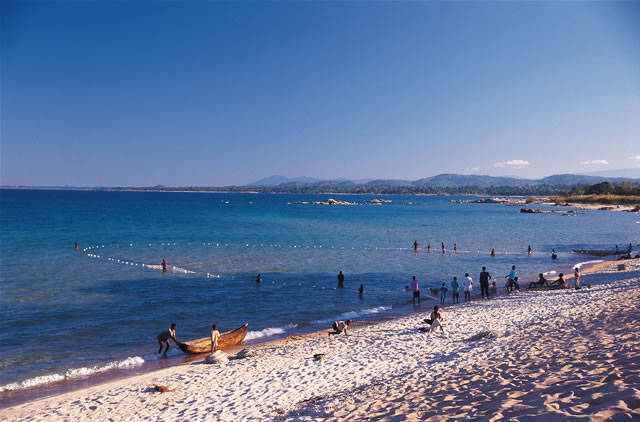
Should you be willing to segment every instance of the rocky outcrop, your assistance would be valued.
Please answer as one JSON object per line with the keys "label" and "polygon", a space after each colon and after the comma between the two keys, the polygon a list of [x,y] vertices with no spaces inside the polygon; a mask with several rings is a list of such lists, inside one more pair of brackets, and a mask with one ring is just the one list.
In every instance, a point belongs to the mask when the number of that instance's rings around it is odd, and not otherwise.
{"label": "rocky outcrop", "polygon": [[567,215],[568,214],[572,214],[576,213],[576,210],[569,210],[565,211],[555,210],[550,211],[548,210],[544,210],[528,208],[521,208],[520,211],[522,213],[555,213]]}
{"label": "rocky outcrop", "polygon": [[330,198],[324,201],[314,201],[313,204],[316,205],[357,205],[357,203],[355,202],[341,201]]}

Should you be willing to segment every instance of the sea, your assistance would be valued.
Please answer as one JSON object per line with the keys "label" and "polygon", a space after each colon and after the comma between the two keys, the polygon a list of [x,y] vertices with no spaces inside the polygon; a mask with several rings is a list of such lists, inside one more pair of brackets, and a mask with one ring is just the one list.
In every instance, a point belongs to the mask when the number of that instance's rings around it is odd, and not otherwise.
{"label": "sea", "polygon": [[[221,332],[249,323],[248,344],[329,328],[335,319],[372,320],[430,307],[427,291],[469,273],[475,280],[484,265],[503,287],[504,277],[515,264],[524,282],[542,272],[569,271],[574,264],[599,259],[573,253],[571,249],[600,249],[639,243],[640,224],[637,213],[580,210],[574,214],[524,214],[517,205],[451,202],[474,197],[339,195],[51,190],[4,190],[0,191],[0,333],[0,406],[15,403],[15,392],[36,391],[31,397],[43,396],[56,384],[86,385],[110,374],[135,372],[183,363],[182,353],[174,347],[166,360],[157,355],[157,334],[177,322],[177,339],[183,341],[207,336],[214,322]],[[414,274],[420,282],[424,300],[418,309],[406,288]],[[330,197],[356,205],[313,205]],[[344,288],[337,287],[337,272],[345,273]],[[165,258],[170,270],[163,274],[160,264]],[[377,204],[368,201],[377,198],[391,201]],[[556,260],[550,259],[552,248],[559,254]],[[536,206],[542,209],[564,209],[558,207]]]}

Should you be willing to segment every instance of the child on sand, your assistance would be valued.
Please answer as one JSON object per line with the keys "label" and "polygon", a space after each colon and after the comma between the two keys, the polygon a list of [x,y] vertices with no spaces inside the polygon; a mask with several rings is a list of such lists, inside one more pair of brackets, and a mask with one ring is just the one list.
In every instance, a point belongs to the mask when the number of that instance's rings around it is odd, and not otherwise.
{"label": "child on sand", "polygon": [[441,312],[439,310],[438,306],[434,306],[434,309],[430,316],[429,320],[431,321],[431,326],[429,330],[429,333],[433,333],[435,331],[439,328],[444,333],[444,329],[441,323],[443,319]]}
{"label": "child on sand", "polygon": [[210,334],[211,342],[211,353],[213,353],[217,350],[219,337],[220,337],[220,333],[218,332],[216,324],[212,324],[212,330]]}

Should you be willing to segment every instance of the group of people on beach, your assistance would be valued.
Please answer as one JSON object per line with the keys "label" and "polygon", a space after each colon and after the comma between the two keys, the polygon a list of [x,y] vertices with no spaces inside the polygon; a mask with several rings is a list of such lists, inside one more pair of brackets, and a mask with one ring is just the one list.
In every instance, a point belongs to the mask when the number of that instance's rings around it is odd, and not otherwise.
{"label": "group of people on beach", "polygon": [[[473,288],[474,282],[469,273],[465,273],[465,278],[462,283],[458,282],[457,276],[454,276],[450,285],[452,293],[452,304],[459,303],[460,289],[464,292],[464,302],[470,302],[473,292]],[[482,298],[489,299],[489,282],[492,278],[491,274],[486,271],[486,267],[482,267],[482,271],[479,276],[479,281]],[[432,296],[440,296],[440,303],[444,304],[449,290],[445,283],[439,288],[428,288]],[[414,275],[409,285],[413,295],[412,299],[414,306],[417,300],[418,306],[420,303],[420,289],[418,281]],[[497,288],[494,280],[493,285],[494,294]]]}

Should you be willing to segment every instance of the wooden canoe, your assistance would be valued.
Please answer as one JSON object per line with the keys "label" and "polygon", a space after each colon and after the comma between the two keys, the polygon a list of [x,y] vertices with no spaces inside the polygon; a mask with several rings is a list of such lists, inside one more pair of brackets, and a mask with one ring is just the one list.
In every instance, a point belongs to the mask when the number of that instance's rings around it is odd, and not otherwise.
{"label": "wooden canoe", "polygon": [[587,255],[596,256],[607,256],[627,253],[627,251],[625,250],[619,250],[617,253],[616,250],[577,250],[573,249],[573,252],[576,253]]}
{"label": "wooden canoe", "polygon": [[[244,339],[248,331],[248,324],[245,324],[235,329],[222,333],[221,334],[218,341],[218,349],[224,349],[238,344]],[[206,337],[200,339],[179,343],[179,347],[184,353],[191,354],[196,354],[211,353],[211,341],[210,337]]]}

